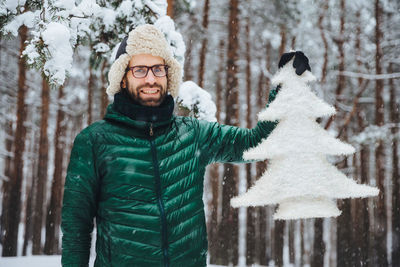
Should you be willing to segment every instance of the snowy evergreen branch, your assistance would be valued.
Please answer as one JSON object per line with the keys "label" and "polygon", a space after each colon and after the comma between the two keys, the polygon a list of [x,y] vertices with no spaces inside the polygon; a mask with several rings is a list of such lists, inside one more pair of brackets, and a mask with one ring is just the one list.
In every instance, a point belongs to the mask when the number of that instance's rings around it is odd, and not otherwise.
{"label": "snowy evergreen branch", "polygon": [[217,120],[215,116],[216,112],[216,106],[212,99],[211,95],[208,92],[201,88],[195,83],[191,81],[185,81],[181,86],[179,90],[179,95],[177,99],[177,103],[181,108],[185,108],[189,111],[189,115],[199,119],[215,122]]}
{"label": "snowy evergreen branch", "polygon": [[8,15],[7,23],[0,33],[18,36],[18,30],[23,24],[30,28],[31,37],[23,54],[30,66],[41,70],[48,79],[50,84],[58,87],[64,84],[67,74],[72,70],[73,50],[76,46],[88,44],[93,47],[92,56],[92,67],[96,68],[102,60],[113,61],[112,52],[118,45],[120,40],[127,35],[130,30],[141,24],[147,23],[156,24],[166,36],[178,61],[183,65],[185,48],[182,37],[175,29],[174,23],[166,14],[167,4],[165,0],[130,0],[105,2],[100,0],[98,5],[96,0],[83,0],[77,6],[74,1],[48,0],[41,6],[37,6],[37,10],[28,11],[20,6],[26,2],[22,1],[19,5],[12,1],[5,1],[0,6],[5,7],[5,12],[0,13],[1,17]]}

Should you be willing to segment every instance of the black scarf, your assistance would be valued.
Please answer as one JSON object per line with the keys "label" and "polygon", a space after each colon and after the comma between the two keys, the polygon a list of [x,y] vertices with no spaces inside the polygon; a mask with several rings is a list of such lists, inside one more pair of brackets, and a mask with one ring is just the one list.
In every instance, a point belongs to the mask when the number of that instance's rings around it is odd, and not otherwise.
{"label": "black scarf", "polygon": [[149,122],[155,123],[164,121],[169,120],[172,116],[174,108],[174,100],[171,95],[167,95],[164,100],[159,106],[155,107],[144,106],[140,104],[133,100],[125,90],[121,90],[121,91],[114,95],[114,101],[113,108],[120,113],[134,120]]}

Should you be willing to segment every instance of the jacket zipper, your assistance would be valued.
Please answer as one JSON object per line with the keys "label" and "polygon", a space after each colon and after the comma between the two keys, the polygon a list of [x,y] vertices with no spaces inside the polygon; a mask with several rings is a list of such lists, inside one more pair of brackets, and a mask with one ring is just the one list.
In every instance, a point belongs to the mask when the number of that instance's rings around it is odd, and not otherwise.
{"label": "jacket zipper", "polygon": [[[155,185],[157,200],[158,207],[160,211],[161,220],[162,242],[162,248],[164,261],[164,265],[165,267],[169,267],[168,247],[167,226],[164,204],[161,197],[161,185],[160,178],[159,169],[156,151],[155,145],[153,139],[149,139],[151,147],[153,162],[155,178]],[[151,122],[150,124],[149,131],[150,137],[152,137],[154,133],[153,132],[153,126]]]}
{"label": "jacket zipper", "polygon": [[154,124],[150,123],[149,131],[149,135],[152,136],[153,136],[153,125]]}

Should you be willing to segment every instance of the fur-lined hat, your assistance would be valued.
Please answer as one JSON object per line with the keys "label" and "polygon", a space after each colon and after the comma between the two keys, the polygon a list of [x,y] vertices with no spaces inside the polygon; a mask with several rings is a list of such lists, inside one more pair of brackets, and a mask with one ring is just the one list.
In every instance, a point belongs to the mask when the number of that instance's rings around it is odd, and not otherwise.
{"label": "fur-lined hat", "polygon": [[181,82],[182,70],[180,65],[177,60],[173,57],[171,49],[163,34],[154,25],[146,24],[138,27],[131,31],[128,36],[121,43],[118,50],[115,61],[112,65],[108,74],[109,84],[107,91],[107,95],[112,96],[121,90],[120,85],[125,73],[127,67],[132,56],[142,54],[148,54],[160,57],[164,59],[166,65],[169,65],[167,78],[168,82],[168,91],[174,98],[178,96],[178,92]]}

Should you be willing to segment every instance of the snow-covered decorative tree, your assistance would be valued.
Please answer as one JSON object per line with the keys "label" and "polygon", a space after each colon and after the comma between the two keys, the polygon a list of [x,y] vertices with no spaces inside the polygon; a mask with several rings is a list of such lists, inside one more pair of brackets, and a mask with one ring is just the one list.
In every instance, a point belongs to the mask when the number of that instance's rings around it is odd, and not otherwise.
{"label": "snow-covered decorative tree", "polygon": [[257,146],[244,152],[243,159],[248,160],[270,160],[267,171],[261,177],[246,193],[230,200],[233,207],[248,206],[257,206],[279,204],[273,219],[295,219],[339,216],[341,212],[336,205],[335,199],[375,196],[380,192],[377,188],[358,184],[353,180],[347,177],[328,161],[327,156],[350,155],[356,151],[353,147],[333,137],[316,122],[317,118],[334,115],[336,110],[314,94],[308,84],[315,79],[308,64],[308,60],[301,51],[284,54],[279,64],[280,69],[271,81],[275,85],[280,85],[281,88],[274,101],[264,110],[258,114],[258,119],[272,121],[279,120],[278,124],[269,137],[265,139]]}

